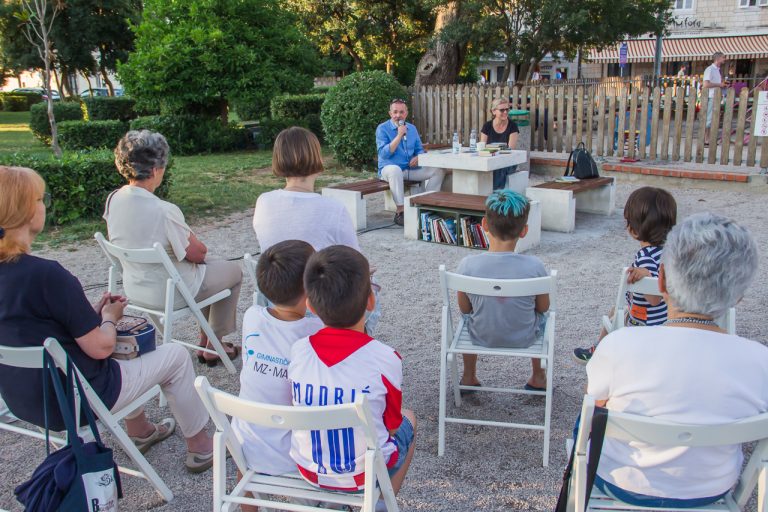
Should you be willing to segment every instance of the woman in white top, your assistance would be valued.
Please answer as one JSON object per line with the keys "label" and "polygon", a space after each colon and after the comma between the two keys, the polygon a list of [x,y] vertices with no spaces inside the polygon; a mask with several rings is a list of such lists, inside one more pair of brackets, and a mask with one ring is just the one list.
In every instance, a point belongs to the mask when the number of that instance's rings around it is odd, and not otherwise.
{"label": "woman in white top", "polygon": [[[231,291],[230,296],[202,310],[218,339],[235,331],[235,318],[242,279],[242,273],[239,263],[229,261],[213,260],[207,256],[207,248],[195,235],[187,224],[181,211],[177,206],[157,197],[154,192],[162,182],[169,155],[169,147],[163,135],[146,130],[128,132],[119,142],[115,150],[115,161],[118,171],[129,183],[109,196],[104,213],[110,241],[118,246],[129,249],[147,248],[158,242],[165,247],[186,285],[199,302],[227,288]],[[165,303],[166,277],[162,265],[152,265],[123,263],[123,286],[130,301],[143,306],[162,309]],[[197,356],[200,362],[214,367],[218,361],[218,355],[198,351]],[[225,343],[225,349],[232,360],[238,356],[238,348]],[[212,348],[206,336],[201,330],[199,346]],[[175,298],[175,304],[185,304],[178,291]]]}
{"label": "woman in white top", "polygon": [[297,126],[282,131],[276,138],[273,151],[272,169],[275,175],[286,179],[286,186],[281,189],[261,194],[256,203],[253,226],[262,252],[279,242],[287,240],[302,240],[313,246],[317,252],[331,245],[343,245],[360,250],[355,230],[350,217],[344,206],[336,200],[322,196],[314,191],[315,182],[319,174],[324,171],[320,145],[316,136],[308,130]]}
{"label": "woman in white top", "polygon": [[[768,348],[760,343],[726,333],[713,321],[739,302],[756,274],[758,258],[756,245],[748,231],[728,219],[709,213],[700,213],[687,218],[668,234],[659,272],[659,289],[668,307],[668,322],[661,326],[624,328],[611,333],[601,342],[587,366],[589,394],[608,409],[652,417],[675,423],[707,425],[725,424],[768,411]],[[736,483],[742,464],[742,451],[739,445],[716,447],[661,447],[606,438],[597,471],[596,486],[606,493],[631,504],[661,508],[702,506],[718,500]]]}

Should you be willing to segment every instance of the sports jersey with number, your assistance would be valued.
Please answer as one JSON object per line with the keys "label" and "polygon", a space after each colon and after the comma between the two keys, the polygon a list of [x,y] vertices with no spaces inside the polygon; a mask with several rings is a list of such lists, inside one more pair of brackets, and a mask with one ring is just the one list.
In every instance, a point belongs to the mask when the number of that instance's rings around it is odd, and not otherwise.
{"label": "sports jersey with number", "polygon": [[[324,326],[317,317],[307,317],[292,321],[284,321],[274,317],[266,308],[254,305],[248,308],[243,319],[242,368],[240,376],[240,397],[255,402],[279,405],[291,405],[291,386],[287,376],[291,347],[296,341],[316,332]],[[277,475],[295,471],[295,465],[289,455],[290,447],[290,431],[256,426],[238,418],[232,418],[232,428],[242,445],[248,468],[264,474]]]}
{"label": "sports jersey with number", "polygon": [[[645,298],[643,294],[631,293],[627,293],[627,299],[630,318],[640,324],[649,326],[665,324],[667,318],[667,304],[662,300],[657,306],[652,306]],[[632,266],[639,268],[645,268],[650,272],[650,276],[657,278],[658,274],[663,247],[657,246],[648,246],[640,249],[637,253]]]}
{"label": "sports jersey with number", "polygon": [[[375,425],[378,444],[389,468],[396,463],[398,455],[397,447],[389,432],[398,429],[402,421],[401,406],[402,365],[400,357],[393,349],[361,332],[326,327],[315,334],[296,342],[292,347],[288,376],[292,384],[294,406],[324,406],[354,402],[360,394],[366,395]],[[361,428],[349,428],[329,430],[293,431],[290,454],[303,477],[311,483],[327,489],[354,491],[364,488],[364,456],[366,449],[366,441]]]}

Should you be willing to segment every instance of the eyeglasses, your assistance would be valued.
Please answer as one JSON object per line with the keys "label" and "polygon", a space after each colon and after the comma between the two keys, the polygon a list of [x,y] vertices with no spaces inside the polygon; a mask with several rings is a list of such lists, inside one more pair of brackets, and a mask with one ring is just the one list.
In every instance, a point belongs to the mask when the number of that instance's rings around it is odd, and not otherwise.
{"label": "eyeglasses", "polygon": [[396,98],[391,101],[390,105],[397,104],[406,104],[406,100],[400,98]]}
{"label": "eyeglasses", "polygon": [[508,112],[509,110],[509,108],[504,108],[502,109],[497,109],[498,111],[503,112]]}
{"label": "eyeglasses", "polygon": [[42,200],[43,203],[46,208],[50,208],[52,203],[51,200],[51,196],[49,192],[45,192],[43,195]]}

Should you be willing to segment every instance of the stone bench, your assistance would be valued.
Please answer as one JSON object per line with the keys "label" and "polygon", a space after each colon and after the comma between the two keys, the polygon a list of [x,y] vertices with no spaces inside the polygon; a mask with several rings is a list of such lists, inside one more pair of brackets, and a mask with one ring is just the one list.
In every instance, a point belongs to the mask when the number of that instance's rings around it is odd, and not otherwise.
{"label": "stone bench", "polygon": [[[356,182],[339,184],[323,188],[321,192],[323,196],[333,198],[341,202],[347,208],[356,230],[367,229],[367,210],[364,196],[380,192],[385,192],[385,210],[395,212],[396,207],[387,181],[375,178]],[[420,189],[421,181],[404,180],[404,188],[406,195],[418,193]],[[438,144],[425,144],[423,148],[427,151],[446,148],[450,146]]]}
{"label": "stone bench", "polygon": [[541,205],[541,228],[548,231],[571,232],[575,229],[575,211],[608,215],[612,214],[615,204],[615,177],[600,177],[591,179],[586,179],[575,182],[549,182],[526,188],[526,196],[532,200],[539,201]]}
{"label": "stone bench", "polygon": [[[485,196],[444,192],[425,192],[406,197],[404,203],[404,235],[406,239],[418,240],[420,235],[419,216],[419,208],[429,209],[433,207],[443,210],[449,210],[474,216],[483,217],[485,213]],[[520,253],[539,245],[541,236],[541,223],[542,215],[541,204],[535,200],[531,200],[528,221],[528,234],[517,242],[515,252]]]}
{"label": "stone bench", "polygon": [[[356,230],[367,229],[367,214],[366,201],[364,196],[380,192],[385,192],[385,210],[392,211],[396,209],[387,181],[375,178],[360,181],[329,186],[322,189],[322,195],[336,199],[344,205],[349,213]],[[421,183],[416,181],[405,181],[404,185],[407,192],[416,193]]]}

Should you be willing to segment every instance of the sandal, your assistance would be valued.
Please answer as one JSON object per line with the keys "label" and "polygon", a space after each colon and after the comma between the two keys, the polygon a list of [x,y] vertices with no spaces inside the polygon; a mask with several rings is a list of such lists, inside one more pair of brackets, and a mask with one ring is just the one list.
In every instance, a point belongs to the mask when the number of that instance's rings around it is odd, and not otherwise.
{"label": "sandal", "polygon": [[[204,364],[206,361],[204,356],[205,354],[206,353],[201,350],[197,350],[199,351],[196,351],[196,355],[197,359],[200,364]],[[206,348],[208,344],[207,340],[203,341],[199,341],[198,346],[202,348]]]}
{"label": "sandal", "polygon": [[[239,355],[239,347],[235,346],[231,343],[222,343],[226,353],[230,360],[236,359]],[[205,364],[209,367],[215,367],[218,363],[220,359],[219,354],[211,354],[206,352],[203,357],[204,357]]]}
{"label": "sandal", "polygon": [[[474,394],[478,392],[475,390],[471,390],[463,389],[459,391],[461,394],[469,396]],[[482,387],[482,383],[478,382],[477,384],[461,384],[459,385],[463,386]]]}
{"label": "sandal", "polygon": [[[154,430],[150,435],[144,438],[129,436],[131,440],[136,446],[140,453],[144,454],[154,445],[166,439],[172,435],[176,427],[176,422],[174,418],[166,418],[155,424],[153,424]],[[161,430],[161,427],[165,427],[165,430]]]}

